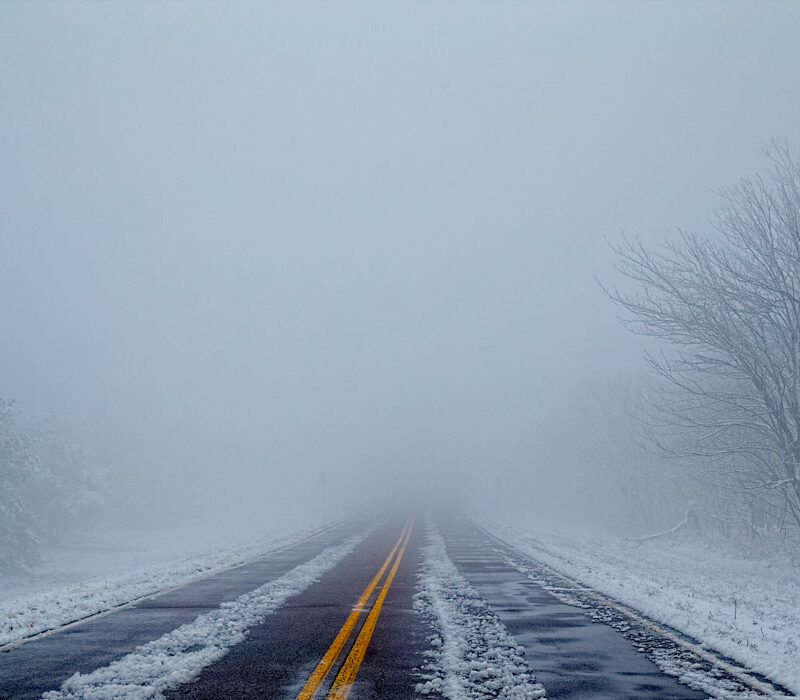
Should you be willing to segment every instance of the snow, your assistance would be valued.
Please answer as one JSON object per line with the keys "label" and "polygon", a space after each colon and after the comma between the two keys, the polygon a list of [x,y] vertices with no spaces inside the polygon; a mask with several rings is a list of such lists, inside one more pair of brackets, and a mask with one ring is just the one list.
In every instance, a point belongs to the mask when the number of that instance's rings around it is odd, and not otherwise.
{"label": "snow", "polygon": [[415,689],[422,694],[438,693],[451,700],[482,700],[486,698],[500,698],[506,700],[526,700],[545,697],[545,692],[525,663],[522,649],[474,588],[460,575],[447,554],[444,541],[434,526],[428,525],[427,543],[422,550],[424,559],[418,582],[419,589],[414,600],[415,609],[427,618],[435,632],[431,638],[432,651],[426,652],[430,660],[422,670],[423,681]]}
{"label": "snow", "polygon": [[675,628],[800,695],[800,558],[785,551],[768,554],[748,553],[689,538],[665,538],[637,543],[620,537],[532,531],[506,525],[489,524],[490,530],[539,561],[643,613],[650,618]]}
{"label": "snow", "polygon": [[[45,550],[42,565],[34,573],[0,577],[0,646],[175,586],[180,585],[265,555],[310,534],[314,528],[272,533],[255,539],[245,525],[225,528],[202,523],[192,523],[190,527],[160,529],[156,532],[139,529],[99,531]],[[203,542],[203,548],[198,550],[198,542]]]}
{"label": "snow", "polygon": [[343,544],[330,547],[312,559],[296,567],[283,576],[241,596],[159,638],[138,647],[133,652],[110,664],[85,675],[77,673],[62,684],[61,689],[44,693],[43,700],[140,700],[152,698],[161,698],[166,690],[191,680],[205,667],[223,657],[230,648],[244,640],[248,628],[260,623],[288,599],[304,590],[337,564],[365,538],[364,534],[347,539]]}

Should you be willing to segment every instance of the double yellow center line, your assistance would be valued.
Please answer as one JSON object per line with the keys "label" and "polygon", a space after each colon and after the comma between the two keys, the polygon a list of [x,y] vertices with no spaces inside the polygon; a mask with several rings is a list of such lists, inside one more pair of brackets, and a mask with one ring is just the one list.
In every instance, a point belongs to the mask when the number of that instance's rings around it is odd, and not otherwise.
{"label": "double yellow center line", "polygon": [[[335,664],[360,617],[376,588],[381,590],[372,605],[351,649],[334,680],[330,690],[326,696],[328,700],[345,700],[348,696],[363,660],[374,630],[385,598],[398,569],[409,540],[413,524],[413,518],[409,518],[400,536],[384,562],[362,593],[342,627],[297,696],[295,700],[310,700],[315,697],[321,685]],[[388,568],[389,573],[383,578]]]}

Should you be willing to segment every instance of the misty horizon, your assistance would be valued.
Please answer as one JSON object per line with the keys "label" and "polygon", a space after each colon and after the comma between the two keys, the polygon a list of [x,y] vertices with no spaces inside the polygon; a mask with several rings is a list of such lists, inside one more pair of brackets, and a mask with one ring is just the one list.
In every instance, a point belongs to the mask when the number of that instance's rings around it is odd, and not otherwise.
{"label": "misty horizon", "polygon": [[480,471],[528,473],[531,499],[552,468],[537,461],[536,432],[589,379],[641,373],[641,342],[626,332],[596,279],[615,282],[610,245],[624,232],[653,243],[670,239],[678,227],[709,234],[718,189],[762,167],[761,149],[772,137],[794,139],[799,96],[786,88],[780,72],[798,58],[790,5],[770,14],[751,4],[338,5],[117,5],[112,13],[91,11],[88,5],[7,4],[2,10],[3,160],[0,311],[6,344],[0,360],[5,394],[32,417],[53,414],[72,427],[103,469],[127,484],[156,483],[161,494],[235,503],[258,485],[274,493],[329,476],[329,490],[341,481],[410,483],[432,472],[459,479],[467,492]]}

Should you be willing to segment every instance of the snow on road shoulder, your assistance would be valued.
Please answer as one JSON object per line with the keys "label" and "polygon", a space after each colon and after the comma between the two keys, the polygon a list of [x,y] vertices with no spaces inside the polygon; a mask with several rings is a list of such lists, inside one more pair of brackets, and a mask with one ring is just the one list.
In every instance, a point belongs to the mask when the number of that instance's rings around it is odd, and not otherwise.
{"label": "snow on road shoulder", "polygon": [[249,628],[261,622],[291,597],[299,594],[337,564],[365,538],[366,533],[348,539],[342,544],[330,547],[312,559],[296,567],[283,576],[241,596],[155,640],[138,647],[131,653],[105,667],[84,675],[77,673],[63,683],[59,690],[46,692],[42,700],[142,700],[162,697],[166,690],[191,680],[204,668],[224,656],[230,648],[244,640]]}
{"label": "snow on road shoulder", "polygon": [[750,669],[780,683],[796,694],[800,693],[800,562],[787,556],[747,556],[713,547],[706,543],[683,539],[679,541],[657,540],[635,544],[620,538],[546,532],[529,532],[523,529],[487,523],[491,531],[533,558],[628,606],[697,640],[703,645],[722,653]]}
{"label": "snow on road shoulder", "polygon": [[[115,607],[178,585],[182,585],[222,570],[236,566],[269,554],[282,547],[295,543],[312,534],[312,528],[275,535],[247,543],[222,548],[158,562],[134,565],[118,566],[118,570],[108,575],[77,576],[67,585],[49,585],[38,591],[0,601],[0,646],[5,645]],[[93,556],[107,566],[105,552],[100,550]],[[23,581],[20,587],[24,591],[27,583]]]}
{"label": "snow on road shoulder", "polygon": [[546,697],[544,689],[535,679],[523,658],[523,650],[477,592],[457,570],[447,554],[444,540],[434,526],[429,525],[427,543],[422,550],[424,558],[414,602],[415,609],[426,617],[435,631],[431,639],[434,650],[427,652],[430,659],[421,672],[424,679],[415,689],[422,694],[440,694],[449,700],[482,700],[486,698],[499,698],[505,700],[527,700]]}

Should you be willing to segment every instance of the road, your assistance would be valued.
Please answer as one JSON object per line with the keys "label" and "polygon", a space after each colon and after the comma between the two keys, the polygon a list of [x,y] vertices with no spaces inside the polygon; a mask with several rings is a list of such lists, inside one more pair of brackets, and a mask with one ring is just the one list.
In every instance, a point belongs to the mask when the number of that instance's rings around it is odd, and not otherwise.
{"label": "road", "polygon": [[[414,605],[431,519],[423,515],[405,514],[377,522],[353,519],[327,529],[267,557],[163,593],[114,612],[78,623],[0,652],[0,699],[40,698],[50,690],[49,698],[123,698],[166,697],[174,700],[355,698],[422,698],[416,687],[431,662],[432,638],[438,634]],[[513,558],[518,555],[461,516],[433,518],[445,542],[449,559],[524,652],[524,662],[550,698],[592,699],[629,698],[707,698],[659,670],[640,642],[585,613],[587,606],[577,607],[560,600],[541,572],[533,577]],[[201,629],[200,643],[179,641],[208,619],[234,642],[206,642]],[[142,645],[164,639],[170,641],[143,656]],[[92,682],[67,681],[77,671]],[[502,687],[485,693],[466,697],[495,697]],[[235,625],[245,625],[247,631],[236,637]],[[443,697],[441,686],[426,697]],[[662,649],[662,640],[656,640],[650,647]],[[718,678],[724,670],[709,668]],[[256,610],[251,617],[241,611]]]}

